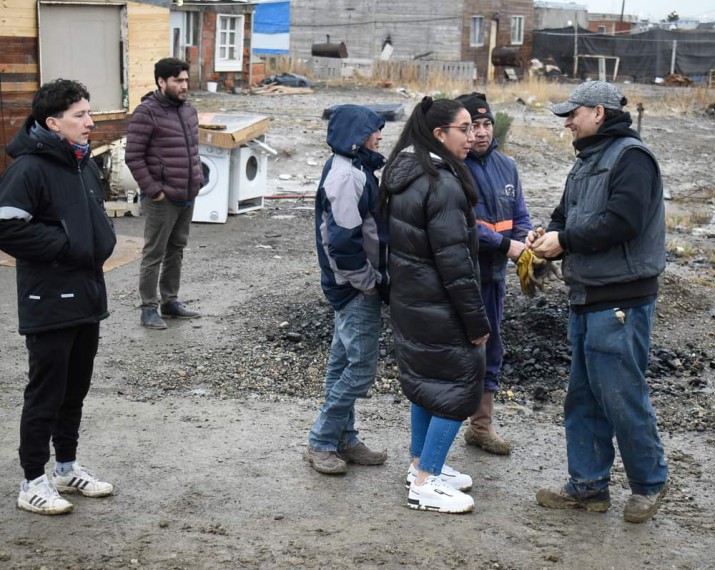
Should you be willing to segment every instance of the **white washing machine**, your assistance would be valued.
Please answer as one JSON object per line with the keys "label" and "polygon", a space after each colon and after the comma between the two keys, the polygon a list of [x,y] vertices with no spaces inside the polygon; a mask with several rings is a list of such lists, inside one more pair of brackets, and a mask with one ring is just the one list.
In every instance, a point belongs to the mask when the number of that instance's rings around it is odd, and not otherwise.
{"label": "white washing machine", "polygon": [[204,184],[200,190],[195,202],[192,222],[226,223],[228,214],[229,190],[230,184],[232,153],[231,149],[226,149],[200,144],[199,151],[204,177]]}
{"label": "white washing machine", "polygon": [[228,205],[228,213],[237,214],[264,207],[264,197],[266,193],[267,181],[267,152],[272,150],[265,143],[265,136],[261,136],[253,141],[232,150],[232,158]]}

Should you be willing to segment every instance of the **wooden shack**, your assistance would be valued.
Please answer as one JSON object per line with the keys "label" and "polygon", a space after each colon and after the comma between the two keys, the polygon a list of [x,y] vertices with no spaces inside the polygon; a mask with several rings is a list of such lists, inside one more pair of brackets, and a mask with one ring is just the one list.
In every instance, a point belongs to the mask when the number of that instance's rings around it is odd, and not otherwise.
{"label": "wooden shack", "polygon": [[155,89],[153,66],[157,60],[170,55],[169,0],[143,0],[118,2],[106,0],[3,0],[0,15],[0,176],[10,163],[5,148],[29,115],[33,95],[40,84],[59,77],[81,81],[90,90],[93,115],[96,126],[91,138],[93,150],[125,135],[129,114],[139,103],[143,95]]}

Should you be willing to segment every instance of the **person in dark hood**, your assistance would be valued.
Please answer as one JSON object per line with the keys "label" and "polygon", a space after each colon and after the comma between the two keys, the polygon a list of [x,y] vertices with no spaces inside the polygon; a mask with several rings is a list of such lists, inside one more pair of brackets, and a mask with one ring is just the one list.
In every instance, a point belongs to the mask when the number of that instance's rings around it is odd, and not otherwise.
{"label": "person in dark hood", "polygon": [[459,513],[474,510],[474,499],[466,493],[472,486],[472,478],[445,464],[447,455],[463,421],[477,410],[482,395],[485,366],[484,346],[489,336],[490,327],[481,297],[478,258],[478,239],[474,209],[477,199],[472,177],[463,163],[475,139],[470,113],[458,101],[426,97],[414,109],[388,161],[381,185],[381,202],[388,213],[390,238],[389,271],[391,279],[390,308],[401,388],[411,403],[411,461],[407,469],[408,506],[414,509]]}
{"label": "person in dark hood", "polygon": [[[60,79],[42,85],[34,95],[31,114],[6,151],[14,160],[0,183],[0,248],[17,259],[17,296],[20,334],[25,336],[29,357],[29,381],[25,390],[20,426],[20,461],[24,474],[17,503],[18,508],[45,515],[68,513],[74,506],[58,492],[77,492],[90,497],[103,497],[113,493],[113,484],[102,481],[77,462],[77,451],[83,403],[89,389],[99,341],[99,323],[108,316],[103,264],[110,257],[116,242],[115,233],[105,210],[99,170],[89,155],[89,136],[94,124],[90,115],[89,94],[85,86],[75,81]],[[54,447],[56,464],[50,479],[44,471],[50,458],[50,441]]]}
{"label": "person in dark hood", "polygon": [[156,62],[154,72],[157,90],[144,96],[132,115],[128,126],[125,161],[140,189],[142,210],[145,218],[144,241],[139,278],[139,292],[141,299],[140,325],[150,329],[167,329],[167,324],[161,317],[176,319],[194,319],[200,317],[200,313],[184,306],[179,297],[183,253],[188,241],[195,200],[203,182],[203,174],[199,152],[197,111],[187,100],[189,81],[189,63],[175,58],[165,58]]}
{"label": "person in dark hood", "polygon": [[325,374],[325,399],[309,435],[309,445],[303,456],[315,470],[324,474],[334,475],[346,473],[348,462],[363,465],[380,465],[386,461],[387,453],[370,450],[361,440],[355,427],[355,403],[358,398],[365,397],[375,381],[381,325],[381,306],[388,293],[387,252],[387,225],[379,213],[377,171],[384,165],[385,159],[378,151],[385,122],[378,114],[368,108],[356,105],[341,105],[333,112],[328,125],[327,142],[333,153],[324,166],[315,201],[315,231],[322,290],[335,311],[334,333]]}
{"label": "person in dark hood", "polygon": [[668,470],[646,379],[651,331],[658,289],[658,277],[665,269],[665,220],[662,177],[656,158],[631,127],[631,116],[622,109],[628,102],[618,88],[605,82],[593,81],[578,85],[567,102],[550,107],[557,116],[565,117],[565,127],[571,129],[578,158],[567,179],[565,191],[546,231],[541,228],[529,233],[526,245],[544,258],[562,258],[563,277],[569,288],[570,313],[567,333],[573,352],[569,384],[564,406],[569,478],[564,488],[539,490],[536,501],[548,508],[578,508],[604,513],[610,506],[609,482],[615,454],[613,440],[615,435],[632,493],[624,509],[624,520],[638,524],[652,518],[669,486]]}
{"label": "person in dark hood", "polygon": [[484,380],[484,391],[479,408],[469,419],[469,425],[463,436],[467,444],[480,447],[490,453],[506,456],[512,452],[510,443],[498,435],[493,426],[494,398],[499,389],[499,378],[503,361],[504,351],[500,330],[506,292],[506,268],[509,260],[516,262],[525,248],[524,242],[529,230],[533,229],[524,199],[520,177],[513,159],[497,151],[498,143],[494,136],[494,117],[484,94],[472,93],[457,98],[470,113],[475,133],[475,140],[466,159],[466,164],[474,179],[478,194],[478,199],[475,209],[479,239],[479,260],[482,296],[492,331],[486,346],[486,372]]}

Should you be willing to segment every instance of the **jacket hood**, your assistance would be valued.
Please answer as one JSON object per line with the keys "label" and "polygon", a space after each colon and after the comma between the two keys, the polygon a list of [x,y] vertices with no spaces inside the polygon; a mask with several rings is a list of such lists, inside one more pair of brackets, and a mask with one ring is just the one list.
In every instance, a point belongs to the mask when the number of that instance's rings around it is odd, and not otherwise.
{"label": "jacket hood", "polygon": [[385,124],[384,119],[367,107],[350,104],[338,106],[331,116],[328,126],[327,143],[334,153],[352,158],[357,157],[360,149],[365,141],[374,133],[382,129]]}
{"label": "jacket hood", "polygon": [[67,141],[51,135],[45,136],[34,136],[31,132],[32,127],[36,124],[34,116],[29,116],[21,128],[7,147],[7,153],[11,158],[16,159],[23,155],[36,154],[44,154],[53,157],[56,161],[65,162],[72,166],[76,166],[77,162],[71,147]]}
{"label": "jacket hood", "polygon": [[[392,195],[401,193],[413,182],[424,174],[424,170],[418,159],[413,147],[407,147],[398,154],[393,161],[386,169],[382,177],[382,181],[386,190]],[[437,168],[447,168],[446,163],[437,155],[430,153],[430,156]]]}

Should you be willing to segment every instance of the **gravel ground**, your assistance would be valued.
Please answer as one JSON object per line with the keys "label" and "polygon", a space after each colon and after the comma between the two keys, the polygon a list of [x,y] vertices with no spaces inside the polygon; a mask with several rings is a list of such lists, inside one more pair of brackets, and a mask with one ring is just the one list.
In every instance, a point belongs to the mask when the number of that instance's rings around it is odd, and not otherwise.
{"label": "gravel ground", "polygon": [[[260,113],[272,118],[267,142],[279,152],[269,163],[268,193],[300,197],[268,200],[266,209],[231,218],[225,225],[194,224],[185,259],[182,299],[204,315],[197,321],[170,322],[167,331],[149,331],[138,326],[137,260],[107,273],[111,317],[103,323],[93,389],[87,401],[80,454],[117,485],[117,495],[103,502],[77,498],[74,514],[56,520],[14,510],[20,473],[16,461],[17,430],[26,372],[26,348],[16,333],[14,270],[0,267],[0,351],[0,449],[0,471],[11,475],[0,482],[0,567],[5,568],[370,568],[435,567],[503,570],[647,568],[689,570],[713,568],[715,504],[714,368],[713,239],[693,236],[685,221],[670,232],[671,251],[655,320],[649,379],[674,483],[659,515],[648,525],[625,525],[620,514],[629,492],[622,464],[617,459],[612,478],[613,508],[605,515],[545,511],[534,503],[535,489],[563,481],[566,471],[561,409],[570,357],[565,337],[567,312],[565,288],[558,282],[532,300],[520,294],[512,268],[503,330],[507,350],[498,410],[500,429],[515,444],[513,456],[498,459],[456,442],[448,461],[475,477],[476,513],[467,517],[450,517],[407,510],[402,484],[408,455],[409,407],[399,391],[387,309],[384,316],[378,377],[370,398],[358,404],[359,426],[369,445],[387,450],[391,458],[383,468],[354,468],[343,478],[319,477],[299,459],[322,394],[322,377],[332,330],[332,312],[322,297],[313,240],[312,193],[327,155],[322,108],[338,103],[404,103],[408,112],[419,96],[407,97],[397,91],[351,87],[317,89],[313,95],[252,96],[194,93],[199,109]],[[643,135],[660,158],[666,184],[674,196],[667,209],[680,215],[712,210],[712,161],[703,159],[715,140],[715,123],[701,117],[649,117]],[[533,219],[544,224],[558,199],[572,159],[558,122],[542,108],[506,101],[502,107],[515,117],[509,152],[517,159]],[[118,234],[141,242],[143,219],[127,217],[114,220]],[[387,123],[382,150],[389,151],[403,123]]]}

